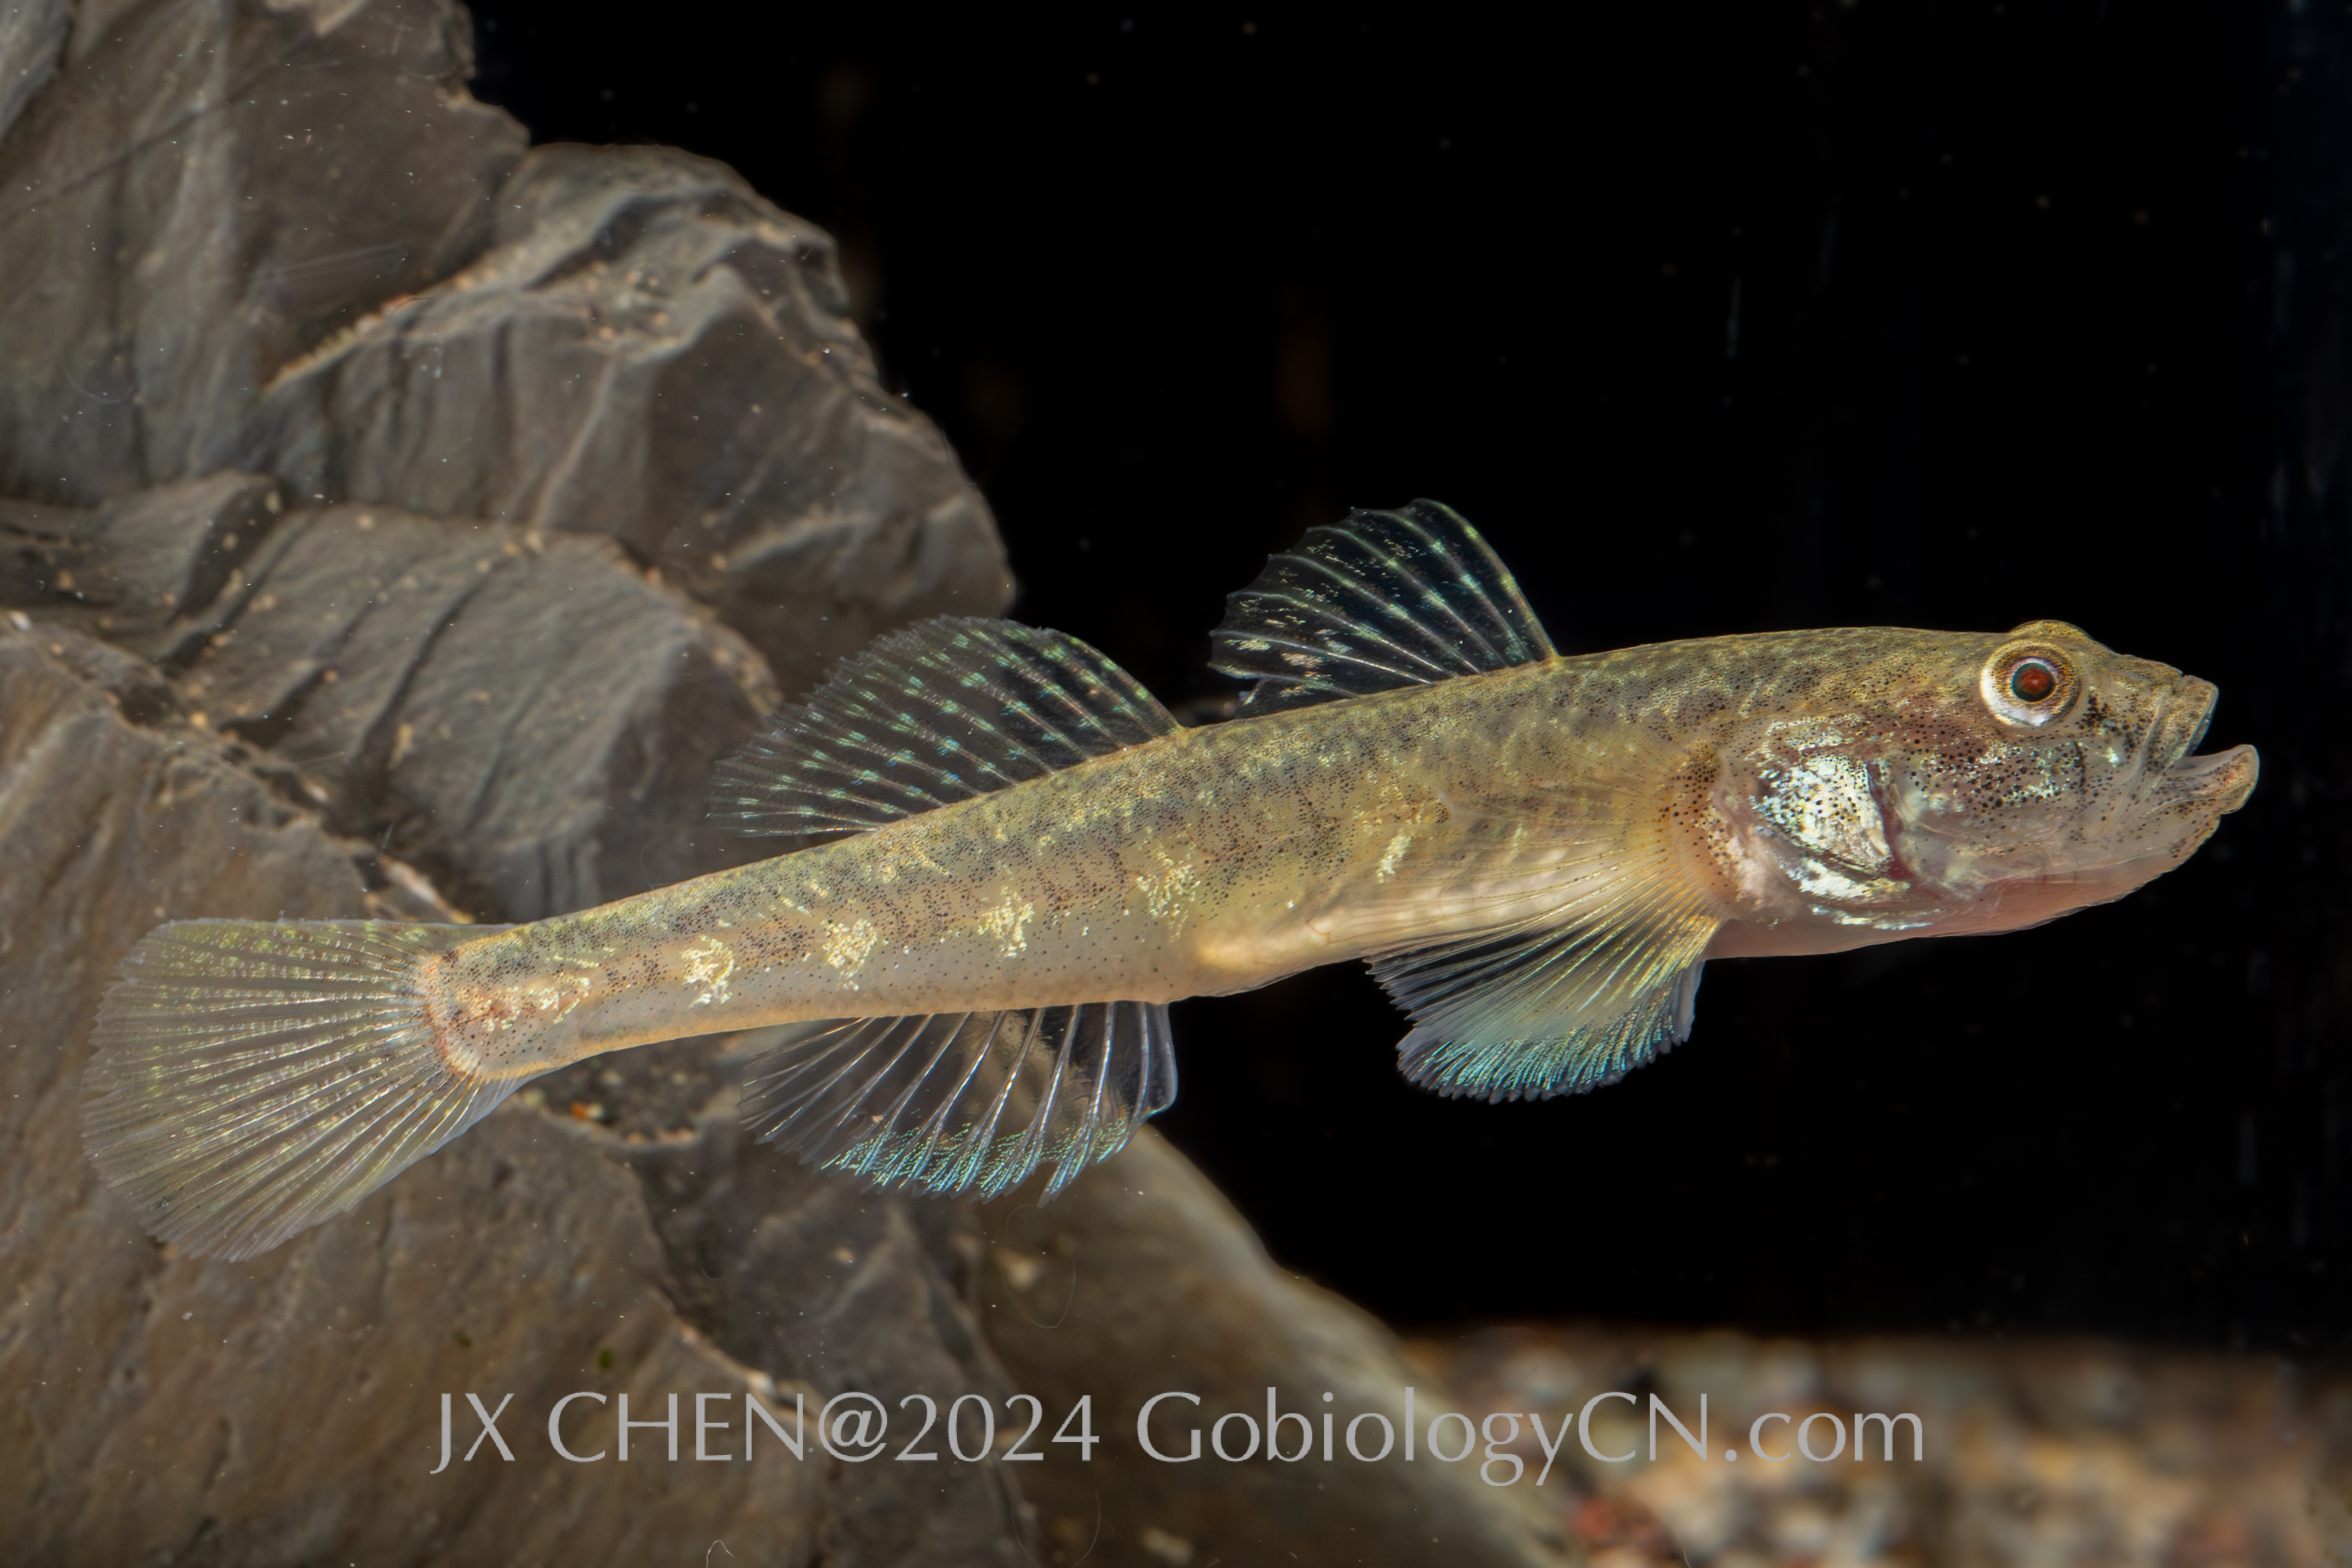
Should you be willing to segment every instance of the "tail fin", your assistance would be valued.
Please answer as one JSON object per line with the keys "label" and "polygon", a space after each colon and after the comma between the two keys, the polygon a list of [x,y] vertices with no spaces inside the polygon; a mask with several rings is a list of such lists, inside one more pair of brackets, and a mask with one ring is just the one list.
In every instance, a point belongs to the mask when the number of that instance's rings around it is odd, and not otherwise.
{"label": "tail fin", "polygon": [[839,1020],[800,1030],[755,1067],[746,1085],[741,1112],[758,1138],[798,1151],[805,1162],[865,1176],[885,1186],[915,1186],[935,1194],[992,1197],[1017,1185],[1046,1160],[1057,1166],[1039,1201],[1050,1199],[1081,1171],[1122,1148],[1140,1123],[1173,1102],[1176,1072],[1167,1009],[1163,1004],[1113,1002],[1015,1011]]}
{"label": "tail fin", "polygon": [[385,922],[278,923],[208,920],[167,924],[133,946],[99,1012],[84,1113],[85,1145],[104,1179],[134,1205],[150,1231],[195,1254],[247,1259],[340,1213],[478,1121],[520,1082],[478,1080],[453,1072],[435,1043],[413,976],[426,957],[504,927],[419,925]]}

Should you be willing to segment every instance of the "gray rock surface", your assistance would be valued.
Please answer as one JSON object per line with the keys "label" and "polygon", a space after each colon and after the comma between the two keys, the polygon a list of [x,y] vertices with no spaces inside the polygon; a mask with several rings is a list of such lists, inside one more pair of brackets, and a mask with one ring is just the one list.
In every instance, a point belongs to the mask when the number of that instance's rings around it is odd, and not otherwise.
{"label": "gray rock surface", "polygon": [[5,135],[28,99],[48,81],[63,51],[70,16],[69,0],[0,0],[0,137]]}
{"label": "gray rock surface", "polygon": [[95,633],[161,662],[179,659],[223,623],[206,624],[203,612],[218,602],[233,577],[285,509],[278,484],[264,476],[227,471],[130,494],[95,510],[16,503],[0,503],[0,592],[13,604],[87,607],[83,620]]}
{"label": "gray rock surface", "polygon": [[762,664],[738,636],[676,591],[651,581],[608,541],[348,507],[288,513],[236,576],[234,606],[205,616],[226,623],[186,653],[181,688],[212,722],[267,744],[323,781],[332,821],[344,831],[386,841],[487,918],[528,919],[609,901],[710,869],[695,849],[707,777],[718,758],[749,735],[774,697]]}
{"label": "gray rock surface", "polygon": [[[641,1178],[592,1127],[512,1106],[335,1223],[246,1265],[174,1259],[100,1190],[79,1150],[79,1083],[90,1018],[123,947],[158,919],[194,915],[334,918],[374,914],[354,852],[243,764],[245,747],[161,711],[145,726],[124,718],[121,694],[155,679],[141,663],[69,632],[0,632],[0,1382],[20,1393],[19,1417],[0,1430],[0,1515],[10,1520],[11,1561],[32,1563],[393,1562],[570,1563],[669,1560],[683,1540],[727,1540],[739,1563],[802,1563],[825,1540],[839,1563],[974,1562],[985,1554],[861,1551],[841,1520],[874,1507],[875,1479],[820,1463],[569,1465],[542,1438],[548,1410],[566,1392],[632,1393],[635,1414],[662,1411],[671,1392],[730,1394],[756,1390],[774,1408],[794,1393],[710,1346],[674,1309]],[[456,1462],[437,1479],[439,1394],[455,1393],[459,1443],[474,1437],[466,1390],[517,1399],[503,1427],[516,1461]],[[993,1499],[982,1499],[980,1539],[1002,1536]],[[601,1446],[592,1417],[576,1452]]]}
{"label": "gray rock surface", "polygon": [[490,197],[524,150],[520,128],[462,90],[471,68],[470,21],[452,0],[381,0],[302,6],[156,0],[79,8],[64,63],[0,141],[0,494],[80,504],[232,465],[266,382],[278,367],[377,302],[447,275],[488,236]]}
{"label": "gray rock surface", "polygon": [[[1075,1563],[1092,1543],[1092,1563],[1164,1568],[1171,1563],[1299,1562],[1549,1565],[1578,1560],[1565,1531],[1528,1489],[1484,1486],[1473,1462],[1354,1461],[1342,1445],[1349,1422],[1370,1412],[1402,1425],[1409,1385],[1419,1427],[1459,1406],[1443,1384],[1409,1365],[1392,1335],[1357,1307],[1276,1268],[1239,1215],[1191,1164],[1147,1128],[1128,1149],[1043,1208],[1012,1197],[982,1210],[992,1262],[982,1319],[989,1342],[1014,1381],[1058,1413],[1090,1393],[1103,1441],[1089,1466],[1038,1465],[1022,1484],[1041,1512],[1041,1542]],[[1307,1425],[1283,1424],[1284,1453],[1311,1445],[1301,1460],[1224,1462],[1205,1446],[1215,1421],[1234,1413],[1265,1423],[1268,1388]],[[1171,1400],[1154,1409],[1154,1448],[1182,1456],[1194,1431],[1202,1433],[1203,1458],[1167,1464],[1143,1453],[1135,1421],[1146,1400],[1170,1389],[1200,1396],[1199,1406]],[[1333,1461],[1321,1458],[1325,1413],[1335,1416]],[[1377,1431],[1366,1427],[1363,1447],[1378,1451]],[[1228,1452],[1246,1442],[1236,1424]]]}
{"label": "gray rock surface", "polygon": [[764,851],[700,833],[701,799],[713,763],[750,734],[776,697],[759,655],[705,610],[641,570],[612,541],[357,507],[288,509],[274,480],[232,472],[136,493],[96,510],[0,507],[0,602],[44,606],[44,623],[70,624],[150,656],[173,673],[196,724],[235,732],[296,768],[337,831],[374,841],[425,869],[449,895],[483,919],[530,919],[641,892]]}
{"label": "gray rock surface", "polygon": [[[605,534],[713,608],[768,656],[787,690],[801,690],[877,632],[929,613],[996,613],[1013,589],[988,507],[929,422],[886,391],[851,321],[829,236],[762,200],[725,167],[665,149],[523,148],[520,127],[463,92],[471,60],[468,19],[450,0],[274,0],[270,3],[83,5],[52,80],[29,95],[0,152],[0,495],[87,507],[135,490],[241,466],[282,476],[300,504],[357,501],[535,528]],[[33,84],[57,52],[47,10],[0,13],[0,64]]]}
{"label": "gray rock surface", "polygon": [[[548,1079],[344,1218],[244,1265],[174,1258],[100,1188],[79,1148],[79,1086],[90,1019],[123,947],[157,920],[194,915],[327,918],[390,914],[372,848],[331,836],[243,742],[194,726],[150,664],[69,630],[0,631],[0,1379],[26,1392],[23,1420],[0,1431],[0,1501],[26,1562],[648,1562],[686,1538],[725,1541],[738,1562],[940,1564],[1048,1561],[1099,1504],[1094,1562],[1164,1564],[1172,1548],[1319,1555],[1344,1538],[1376,1563],[1562,1563],[1558,1533],[1456,1469],[1356,1468],[1310,1487],[1271,1465],[1192,1471],[1142,1461],[1124,1435],[1144,1390],[1176,1385],[1248,1409],[1265,1382],[1392,1409],[1410,1374],[1385,1331],[1339,1301],[1283,1278],[1197,1173],[1150,1136],[1043,1211],[1012,1199],[990,1209],[878,1194],[748,1144],[737,1123],[728,1041],[686,1041],[588,1061]],[[731,1427],[711,1445],[738,1452],[746,1390],[771,1408],[867,1391],[894,1416],[893,1449],[916,1435],[904,1398],[981,1396],[1014,1435],[1016,1391],[1044,1399],[1055,1426],[1081,1393],[1093,1396],[1103,1450],[1083,1463],[1044,1442],[1045,1464],[855,1465],[766,1450],[752,1463],[668,1462],[661,1432],[641,1433],[635,1468],[567,1464],[542,1439],[554,1401],[573,1391],[631,1396],[634,1418],[715,1393]],[[474,1437],[466,1392],[515,1402],[501,1427],[516,1459],[457,1458],[437,1478],[439,1395],[452,1394],[457,1443]],[[576,1406],[565,1439],[577,1453],[610,1446],[614,1405]]]}
{"label": "gray rock surface", "polygon": [[[1391,1408],[1410,1375],[1377,1323],[1281,1274],[1199,1175],[1149,1136],[1044,1212],[1013,1198],[991,1210],[876,1193],[746,1143],[733,1109],[746,1040],[683,1040],[580,1063],[543,1081],[348,1215],[247,1264],[177,1258],[96,1185],[79,1135],[89,1022],[125,949],[171,917],[529,918],[631,893],[740,856],[698,830],[704,776],[779,695],[808,689],[832,657],[916,615],[1001,610],[1012,586],[988,510],[928,422],[887,393],[846,315],[830,241],[709,162],[660,150],[523,149],[518,127],[467,97],[467,22],[448,0],[0,0],[0,1384],[20,1395],[0,1436],[0,1503],[12,1560],[43,1564],[712,1562],[898,1565],[1306,1562],[1573,1562],[1555,1526],[1464,1472],[1160,1468],[1131,1448],[1135,1399],[1170,1385],[1242,1409],[1265,1383]],[[998,1448],[971,1462],[793,1458],[764,1435],[756,1462],[695,1459],[696,1396],[718,1395],[733,1417],[713,1446],[740,1452],[746,1393],[778,1411],[859,1391],[887,1401],[892,1451],[914,1436],[913,1396],[992,1406]],[[631,1458],[569,1463],[546,1438],[554,1402],[584,1390],[560,1430],[576,1451],[617,1450],[618,1396],[640,1420],[681,1398],[681,1460],[642,1427]],[[1044,1440],[1084,1395],[1103,1443],[1089,1460]],[[1031,1393],[1051,1411],[1036,1465],[1002,1459]],[[498,1407],[512,1460],[473,1442],[468,1391]],[[460,1453],[436,1476],[444,1394]]]}
{"label": "gray rock surface", "polygon": [[611,535],[714,608],[769,656],[787,690],[805,689],[829,663],[887,628],[932,613],[994,614],[1009,602],[1013,587],[988,509],[929,423],[886,392],[850,319],[831,238],[763,201],[726,167],[665,148],[534,148],[499,193],[490,246],[456,276],[380,311],[276,376],[243,462],[287,476],[297,494]]}

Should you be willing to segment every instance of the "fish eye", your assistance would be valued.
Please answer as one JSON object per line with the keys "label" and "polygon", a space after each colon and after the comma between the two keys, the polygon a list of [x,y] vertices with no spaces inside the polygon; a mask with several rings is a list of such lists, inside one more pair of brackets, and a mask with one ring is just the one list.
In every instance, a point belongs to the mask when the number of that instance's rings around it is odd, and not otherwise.
{"label": "fish eye", "polygon": [[2043,644],[2011,644],[1998,650],[1984,666],[1980,682],[1981,695],[1988,706],[2002,720],[2038,727],[2047,724],[2072,707],[2076,685],[2071,663],[2054,649]]}

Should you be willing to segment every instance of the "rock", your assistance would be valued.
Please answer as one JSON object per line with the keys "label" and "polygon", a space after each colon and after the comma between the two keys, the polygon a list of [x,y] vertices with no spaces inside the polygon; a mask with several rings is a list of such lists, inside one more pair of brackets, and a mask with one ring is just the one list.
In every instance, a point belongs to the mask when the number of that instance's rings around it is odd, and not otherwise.
{"label": "rock", "polygon": [[68,0],[0,0],[0,137],[5,135],[28,99],[47,82],[62,52],[72,15]]}
{"label": "rock", "polygon": [[[1043,1543],[1076,1561],[1143,1568],[1216,1562],[1358,1562],[1384,1564],[1566,1564],[1582,1558],[1523,1488],[1489,1488],[1471,1463],[1404,1462],[1398,1451],[1373,1464],[1351,1459],[1343,1445],[1349,1422],[1369,1412],[1401,1425],[1407,1385],[1413,1385],[1417,1427],[1458,1406],[1440,1381],[1414,1373],[1390,1331],[1348,1302],[1276,1269],[1242,1218],[1192,1165],[1147,1128],[1125,1150],[1042,1208],[1016,1195],[982,1211],[992,1245],[982,1324],[1014,1385],[1044,1400],[1053,1420],[1090,1395],[1101,1446],[1086,1467],[1055,1462],[1029,1467],[1020,1484],[1041,1511]],[[1238,1412],[1264,1426],[1271,1386],[1279,1410],[1305,1416],[1307,1427],[1283,1422],[1285,1452],[1308,1438],[1311,1451],[1299,1462],[1220,1460],[1207,1444],[1218,1417]],[[1141,1452],[1135,1422],[1146,1400],[1171,1389],[1198,1396],[1201,1403],[1164,1402],[1154,1411],[1155,1447],[1180,1457],[1201,1432],[1203,1458],[1169,1464]],[[1323,1416],[1335,1416],[1333,1461],[1321,1459]],[[1360,1429],[1365,1451],[1380,1450],[1376,1426]],[[1234,1424],[1228,1452],[1250,1441]]]}
{"label": "rock", "polygon": [[[547,1078],[345,1216],[241,1265],[174,1257],[100,1189],[81,1151],[79,1106],[91,1019],[128,946],[166,918],[536,917],[678,879],[723,858],[698,830],[703,779],[777,694],[813,686],[829,659],[916,615],[999,611],[1012,590],[988,510],[931,425],[887,393],[848,319],[830,242],[714,164],[657,149],[541,148],[466,95],[467,20],[447,0],[82,0],[0,7],[0,1369],[22,1412],[0,1435],[0,1512],[27,1563],[726,1561],[867,1565],[1328,1560],[1335,1542],[1369,1563],[1572,1563],[1558,1526],[1463,1466],[1163,1466],[1133,1447],[1135,1406],[1165,1386],[1200,1393],[1203,1416],[1257,1409],[1270,1383],[1290,1408],[1397,1411],[1411,1373],[1377,1323],[1280,1273],[1197,1172],[1150,1136],[1042,1210],[884,1195],[747,1142],[733,1086],[758,1039],[681,1040],[576,1064]],[[871,1396],[902,1448],[930,1401],[934,1461],[863,1463],[816,1440],[826,1402]],[[763,1434],[756,1460],[698,1458],[706,1395],[726,1412],[725,1451],[746,1441],[746,1396],[811,1417],[803,1458]],[[943,1423],[977,1402],[995,1417],[994,1445],[955,1460]],[[1082,1398],[1101,1442],[1088,1458],[1050,1438]],[[1052,1417],[1016,1460],[1024,1397]],[[500,1441],[482,1448],[469,1393],[499,1416]],[[457,1453],[438,1465],[445,1396]]]}
{"label": "rock", "polygon": [[[1472,1464],[1336,1462],[1163,1464],[1134,1443],[1135,1416],[1152,1394],[1177,1388],[1202,1396],[1199,1411],[1179,1406],[1171,1429],[1208,1426],[1226,1410],[1263,1414],[1267,1385],[1319,1427],[1321,1390],[1335,1391],[1334,1410],[1402,1416],[1404,1386],[1415,1383],[1420,1422],[1458,1406],[1441,1383],[1415,1373],[1393,1335],[1356,1308],[1276,1270],[1240,1218],[1189,1163],[1150,1131],[1043,1209],[1028,1190],[983,1207],[887,1195],[811,1172],[744,1136],[731,1093],[741,1056],[769,1038],[759,1034],[601,1057],[541,1081],[526,1095],[603,1128],[606,1145],[646,1181],[684,1317],[728,1356],[834,1395],[871,1392],[891,1416],[894,1450],[917,1434],[913,1396],[928,1396],[940,1418],[926,1446],[948,1459],[947,1413],[973,1396],[991,1407],[1000,1453],[1033,1421],[1008,1396],[1034,1396],[1044,1407],[1019,1475],[951,1464],[910,1489],[907,1471],[883,1470],[836,1521],[836,1549],[980,1563],[1018,1527],[1032,1560],[1162,1568],[1172,1561],[1329,1561],[1335,1542],[1351,1542],[1370,1564],[1564,1564],[1581,1559],[1529,1491],[1482,1485]],[[1086,1450],[1051,1441],[1083,1396],[1098,1446]],[[956,1438],[971,1452],[981,1440],[979,1410],[966,1406]],[[644,1115],[666,1099],[679,1109]]]}
{"label": "rock", "polygon": [[372,0],[294,6],[178,2],[131,7],[87,6],[65,62],[0,142],[0,491],[31,499],[87,504],[130,490],[231,466],[265,385],[277,368],[376,302],[441,277],[476,250],[488,232],[489,197],[523,151],[520,126],[462,92],[471,68],[469,19],[451,0]]}
{"label": "rock", "polygon": [[257,548],[284,508],[278,486],[268,477],[230,471],[132,493],[95,510],[0,502],[0,600],[12,603],[87,607],[90,613],[77,617],[89,630],[159,660],[177,659],[226,622],[206,627],[198,617],[218,600],[236,570]]}
{"label": "rock", "polygon": [[990,512],[932,425],[880,385],[872,356],[851,323],[830,237],[761,199],[726,167],[664,148],[534,148],[498,195],[494,243],[458,275],[389,307],[277,375],[242,462],[287,476],[295,493],[611,536],[714,609],[767,655],[788,693],[813,686],[828,664],[884,630],[931,613],[1001,613],[1013,590]]}
{"label": "rock", "polygon": [[[8,1155],[0,1171],[0,1370],[23,1412],[0,1436],[0,1500],[16,1562],[653,1561],[687,1541],[726,1540],[736,1563],[803,1563],[822,1541],[836,1563],[957,1563],[1010,1557],[1007,1499],[976,1469],[962,1511],[912,1493],[913,1481],[765,1450],[751,1463],[704,1464],[638,1453],[630,1464],[567,1464],[543,1437],[555,1400],[580,1389],[608,1396],[566,1432],[583,1454],[606,1443],[621,1392],[657,1420],[670,1394],[724,1393],[740,1438],[744,1392],[780,1410],[806,1394],[718,1350],[671,1307],[670,1258],[651,1223],[646,1194],[680,1185],[665,1163],[703,1158],[691,1144],[633,1150],[593,1128],[514,1103],[345,1217],[248,1264],[175,1259],[101,1191],[80,1150],[79,1085],[91,1015],[128,943],[159,919],[194,915],[338,918],[373,913],[352,852],[242,766],[242,745],[165,716],[152,728],[126,720],[112,685],[152,681],[142,663],[68,631],[0,632],[0,997],[7,1019],[0,1117]],[[822,1182],[779,1163],[769,1186],[784,1217],[766,1228],[823,1250],[896,1230],[898,1250],[857,1273],[862,1300],[929,1301],[933,1270],[894,1200],[807,1191]],[[467,1392],[515,1400],[500,1427],[513,1462],[487,1448],[436,1477],[439,1395],[452,1393],[457,1443],[474,1438]],[[935,1326],[900,1319],[895,1355],[936,1340]],[[967,1331],[940,1362],[976,1354]],[[811,1271],[779,1270],[787,1291]]]}
{"label": "rock", "polygon": [[698,606],[646,577],[611,542],[478,523],[465,526],[383,509],[345,507],[289,514],[240,575],[236,612],[188,661],[181,689],[212,721],[271,747],[325,781],[332,821],[345,831],[387,841],[488,918],[530,919],[610,901],[761,852],[743,844],[707,844],[699,831],[703,794],[717,759],[749,736],[775,697],[761,658]]}
{"label": "rock", "polygon": [[78,507],[240,466],[287,480],[294,503],[364,502],[428,515],[608,536],[716,611],[767,654],[788,692],[814,687],[831,662],[887,629],[931,613],[998,613],[1013,587],[988,508],[929,422],[887,392],[851,320],[829,237],[763,201],[723,166],[663,149],[541,148],[524,157],[520,128],[462,90],[471,67],[469,22],[452,0],[254,0],[85,7],[59,61],[63,7],[23,0],[1,16],[0,154],[0,496]]}
{"label": "rock", "polygon": [[234,732],[299,770],[336,831],[384,845],[483,918],[529,919],[607,902],[770,850],[701,833],[702,798],[714,762],[749,735],[776,698],[760,656],[700,607],[637,570],[612,542],[362,507],[286,511],[273,480],[235,472],[133,494],[93,513],[58,507],[0,509],[0,541],[19,541],[13,557],[0,554],[0,602],[48,605],[42,620],[110,636],[170,666],[198,724]]}
{"label": "rock", "polygon": [[[668,1260],[677,1310],[728,1357],[812,1388],[811,1402],[870,1395],[890,1424],[884,1454],[929,1448],[940,1460],[845,1468],[858,1482],[832,1495],[817,1547],[818,1561],[1021,1565],[1027,1512],[1018,1486],[999,1463],[953,1464],[936,1430],[919,1447],[919,1395],[941,1412],[971,1396],[1003,1412],[1014,1388],[982,1335],[973,1305],[985,1249],[969,1206],[881,1194],[853,1179],[824,1176],[749,1139],[735,1111],[737,1067],[716,1040],[624,1052],[571,1068],[534,1086],[551,1111],[581,1106],[584,1120],[610,1123],[602,1145],[639,1176]],[[697,1106],[667,1134],[644,1111],[666,1099]]]}

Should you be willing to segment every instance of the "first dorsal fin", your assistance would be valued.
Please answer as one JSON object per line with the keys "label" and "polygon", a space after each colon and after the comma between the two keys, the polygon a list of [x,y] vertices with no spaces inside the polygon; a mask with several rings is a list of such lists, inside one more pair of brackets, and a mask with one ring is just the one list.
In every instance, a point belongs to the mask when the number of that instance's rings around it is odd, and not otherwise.
{"label": "first dorsal fin", "polygon": [[1468,521],[1443,504],[1419,499],[1399,512],[1352,511],[1342,523],[1311,528],[1293,551],[1273,557],[1256,580],[1230,597],[1226,618],[1213,636],[1213,666],[1225,674],[1257,682],[1241,703],[1245,715],[1486,672],[1550,658],[1555,649],[1508,570]]}
{"label": "first dorsal fin", "polygon": [[779,709],[767,731],[719,765],[707,813],[713,822],[751,835],[798,835],[863,831],[1026,780],[1179,730],[1175,718],[1111,660],[1075,636],[1002,620],[940,617],[885,637],[844,662],[804,706]]}

